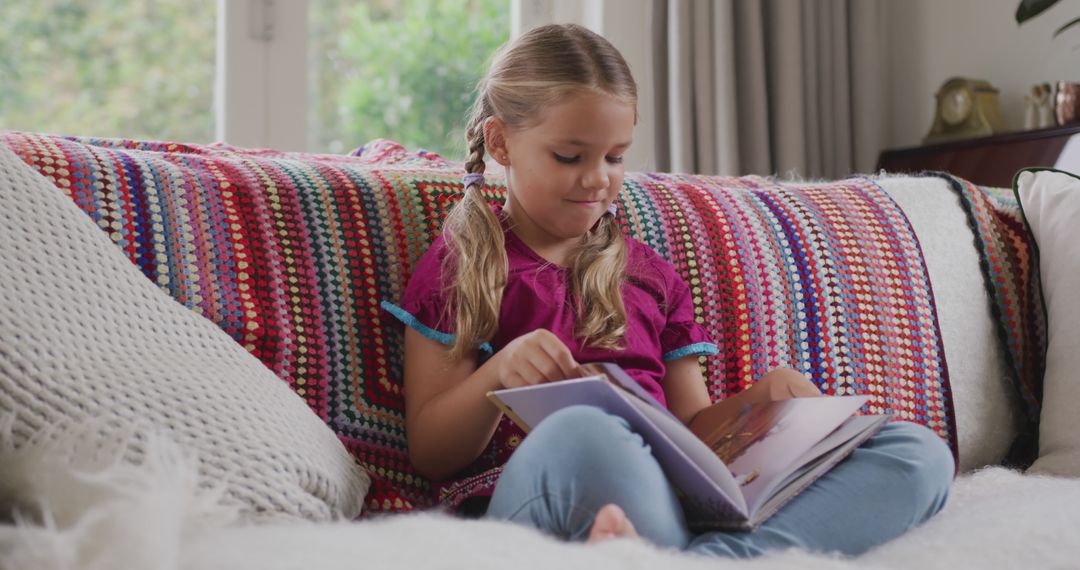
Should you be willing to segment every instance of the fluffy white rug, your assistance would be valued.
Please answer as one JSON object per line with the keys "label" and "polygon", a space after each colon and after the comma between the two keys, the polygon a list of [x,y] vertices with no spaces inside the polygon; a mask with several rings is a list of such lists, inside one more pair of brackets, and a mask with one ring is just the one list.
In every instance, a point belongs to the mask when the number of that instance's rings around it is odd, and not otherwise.
{"label": "fluffy white rug", "polygon": [[[39,440],[18,449],[0,441],[0,501],[20,505],[17,523],[0,526],[0,568],[15,570],[106,569],[110,570],[237,569],[456,568],[475,569],[588,568],[694,569],[715,568],[719,562],[661,550],[636,541],[618,540],[595,546],[562,543],[518,526],[486,521],[463,521],[432,513],[396,516],[356,523],[305,523],[241,525],[234,508],[222,505],[220,488],[200,482],[195,462],[168,439],[152,433],[138,437],[144,452],[139,466],[117,461],[127,441],[88,452],[80,449],[77,431]],[[795,551],[780,552],[751,561],[724,561],[720,566],[757,569],[788,568],[1074,568],[1080,556],[1080,481],[1027,475],[993,467],[958,479],[947,507],[937,518],[899,539],[853,560]],[[45,477],[26,478],[25,473],[49,473]]]}

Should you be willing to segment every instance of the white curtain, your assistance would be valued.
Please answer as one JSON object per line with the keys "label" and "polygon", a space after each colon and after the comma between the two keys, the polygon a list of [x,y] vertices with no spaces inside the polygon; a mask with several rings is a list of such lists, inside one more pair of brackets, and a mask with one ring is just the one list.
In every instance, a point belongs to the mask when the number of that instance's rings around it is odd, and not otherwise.
{"label": "white curtain", "polygon": [[811,178],[835,178],[872,170],[882,145],[882,84],[879,11],[879,0],[652,0],[654,110],[656,114],[655,165],[657,170],[709,174],[773,174]]}

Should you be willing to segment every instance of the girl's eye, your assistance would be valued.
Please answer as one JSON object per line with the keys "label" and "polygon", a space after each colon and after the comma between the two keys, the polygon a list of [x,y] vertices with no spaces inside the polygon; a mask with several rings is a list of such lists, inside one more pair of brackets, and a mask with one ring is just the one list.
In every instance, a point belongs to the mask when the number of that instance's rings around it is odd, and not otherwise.
{"label": "girl's eye", "polygon": [[[580,158],[580,155],[574,156],[564,156],[554,152],[555,161],[566,164],[570,164],[578,162]],[[615,164],[620,164],[624,161],[622,156],[608,156],[604,158],[610,163]]]}

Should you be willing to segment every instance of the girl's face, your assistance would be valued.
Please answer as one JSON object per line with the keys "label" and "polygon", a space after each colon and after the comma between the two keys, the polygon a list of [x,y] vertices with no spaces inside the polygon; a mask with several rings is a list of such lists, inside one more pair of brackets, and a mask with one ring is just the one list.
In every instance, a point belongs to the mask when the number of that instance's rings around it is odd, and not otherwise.
{"label": "girl's face", "polygon": [[545,110],[537,124],[525,128],[505,129],[496,118],[489,133],[489,147],[497,162],[507,167],[508,200],[505,209],[515,224],[519,236],[538,245],[576,241],[592,228],[621,190],[624,173],[623,156],[630,145],[636,117],[634,106],[608,95],[587,90],[569,96],[558,104]]}

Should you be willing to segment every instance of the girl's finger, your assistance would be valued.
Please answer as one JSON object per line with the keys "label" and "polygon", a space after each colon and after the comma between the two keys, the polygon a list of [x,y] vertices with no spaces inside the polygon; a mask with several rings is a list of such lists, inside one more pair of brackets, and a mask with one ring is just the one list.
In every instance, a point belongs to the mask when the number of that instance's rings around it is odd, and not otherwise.
{"label": "girl's finger", "polygon": [[541,346],[551,360],[558,368],[561,373],[560,379],[565,379],[579,376],[579,366],[573,357],[569,349],[556,336],[552,335],[542,340]]}
{"label": "girl's finger", "polygon": [[542,382],[548,382],[559,379],[557,376],[556,368],[544,352],[539,351],[537,352],[530,352],[524,360],[524,364],[527,365],[531,372],[530,377],[530,384],[534,384]]}

